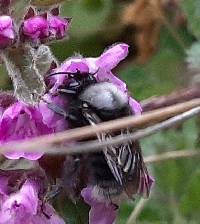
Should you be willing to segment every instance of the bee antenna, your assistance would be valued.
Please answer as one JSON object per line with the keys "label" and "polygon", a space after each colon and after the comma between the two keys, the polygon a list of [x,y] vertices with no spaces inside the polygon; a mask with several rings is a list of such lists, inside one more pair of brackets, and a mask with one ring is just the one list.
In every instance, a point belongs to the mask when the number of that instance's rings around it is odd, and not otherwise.
{"label": "bee antenna", "polygon": [[97,74],[100,68],[96,68],[98,69],[93,73],[88,73],[93,76]]}
{"label": "bee antenna", "polygon": [[[80,70],[78,69],[76,69],[76,72],[58,72],[52,73],[46,76],[48,77],[45,78],[48,78],[55,75],[60,75],[64,74],[69,75],[74,75],[78,74],[76,73],[81,74]],[[99,72],[99,67],[94,73],[90,73],[88,74],[93,75],[97,74],[98,70]]]}
{"label": "bee antenna", "polygon": [[52,73],[48,75],[47,74],[47,78],[48,78],[55,75],[65,74],[70,75],[70,74],[74,74],[76,73],[68,72],[54,72],[56,73]]}
{"label": "bee antenna", "polygon": [[94,75],[98,73],[100,69],[101,68],[97,68],[97,70],[91,75]]}

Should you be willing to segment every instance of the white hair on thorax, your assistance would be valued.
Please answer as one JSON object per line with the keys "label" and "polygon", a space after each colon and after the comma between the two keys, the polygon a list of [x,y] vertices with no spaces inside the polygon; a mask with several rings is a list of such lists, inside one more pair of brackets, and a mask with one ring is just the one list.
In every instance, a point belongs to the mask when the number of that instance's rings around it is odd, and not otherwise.
{"label": "white hair on thorax", "polygon": [[128,104],[128,96],[119,89],[118,90],[117,86],[111,83],[107,82],[100,82],[102,83],[97,83],[93,85],[90,86],[83,91],[80,97],[80,99],[99,109],[106,109],[110,110],[117,109],[123,107],[127,104]]}

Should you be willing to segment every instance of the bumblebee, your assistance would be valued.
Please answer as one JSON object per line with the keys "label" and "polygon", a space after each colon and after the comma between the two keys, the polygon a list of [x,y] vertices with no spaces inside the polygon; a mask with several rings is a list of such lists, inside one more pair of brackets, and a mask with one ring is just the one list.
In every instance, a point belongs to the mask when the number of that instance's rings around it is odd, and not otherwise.
{"label": "bumblebee", "polygon": [[[135,194],[139,193],[145,196],[149,196],[150,186],[150,181],[147,169],[144,163],[139,143],[138,141],[130,141],[127,143],[122,143],[116,146],[109,146],[103,147],[101,151],[97,152],[80,155],[74,155],[66,160],[64,169],[65,185],[69,189],[74,187],[80,191],[84,186],[91,185],[95,187],[98,192],[97,193],[111,199],[123,195],[132,198]],[[69,128],[74,128],[89,125],[93,126],[105,121],[113,120],[127,116],[135,116],[129,104],[129,100],[127,94],[118,89],[117,86],[109,82],[97,82],[94,74],[81,74],[78,70],[77,73],[67,73],[69,81],[66,85],[57,90],[68,99],[69,103],[68,111],[65,111],[57,105],[50,104],[49,107],[61,116],[65,116],[69,123]],[[132,130],[126,129],[113,133],[107,133],[97,134],[96,139],[103,142],[103,141],[111,138],[116,135],[127,134]]]}

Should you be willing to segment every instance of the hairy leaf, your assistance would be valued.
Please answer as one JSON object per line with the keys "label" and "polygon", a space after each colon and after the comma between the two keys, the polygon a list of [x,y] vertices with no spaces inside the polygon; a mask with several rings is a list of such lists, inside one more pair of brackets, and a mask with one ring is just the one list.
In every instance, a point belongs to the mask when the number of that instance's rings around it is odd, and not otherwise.
{"label": "hairy leaf", "polygon": [[180,1],[182,5],[184,11],[187,17],[188,23],[189,28],[194,35],[198,38],[200,38],[200,5],[200,1],[198,0],[183,0],[181,1]]}

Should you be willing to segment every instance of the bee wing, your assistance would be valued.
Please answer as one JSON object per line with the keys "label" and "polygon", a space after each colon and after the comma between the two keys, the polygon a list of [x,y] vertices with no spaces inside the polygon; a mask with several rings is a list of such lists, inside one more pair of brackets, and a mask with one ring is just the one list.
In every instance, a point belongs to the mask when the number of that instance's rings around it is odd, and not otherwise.
{"label": "bee wing", "polygon": [[[105,157],[108,165],[113,175],[118,183],[123,186],[125,191],[130,198],[137,193],[146,198],[149,196],[150,190],[153,180],[149,175],[146,167],[144,162],[140,146],[138,141],[131,142],[121,144],[118,146],[107,146],[104,151]],[[112,136],[108,134],[102,134],[102,141],[109,138],[112,138]]]}
{"label": "bee wing", "polygon": [[147,197],[149,196],[150,190],[151,187],[154,180],[151,177],[148,173],[148,171],[145,164],[143,160],[143,158],[140,145],[138,141],[134,141],[133,143],[132,141],[132,152],[134,156],[134,164],[130,170],[130,172],[125,175],[125,178],[127,178],[126,187],[126,191],[129,197],[130,195],[130,198],[133,194],[137,193],[146,198]]}
{"label": "bee wing", "polygon": [[[128,196],[130,197],[134,194],[138,193],[144,197],[148,197],[150,191],[151,183],[152,185],[152,180],[149,175],[146,167],[144,163],[140,147],[139,142],[135,141],[129,141],[129,142],[121,144],[117,146],[106,146],[103,151],[108,165],[114,177],[119,184],[123,186]],[[94,112],[90,111],[84,111],[84,116],[88,121],[91,125],[95,125],[101,122],[99,118]],[[97,134],[98,140],[102,142],[112,138],[112,135],[107,133],[103,133],[101,134]],[[125,130],[122,130],[120,134],[124,134]],[[126,130],[126,134],[130,131]]]}

